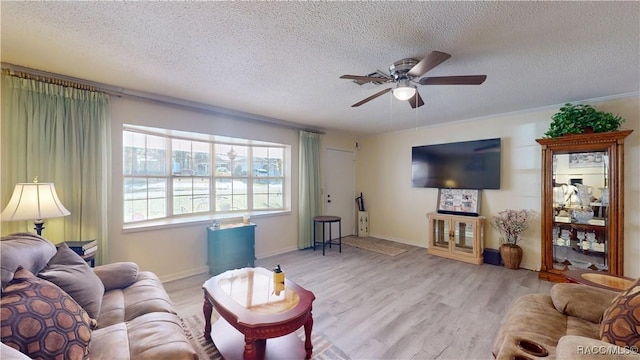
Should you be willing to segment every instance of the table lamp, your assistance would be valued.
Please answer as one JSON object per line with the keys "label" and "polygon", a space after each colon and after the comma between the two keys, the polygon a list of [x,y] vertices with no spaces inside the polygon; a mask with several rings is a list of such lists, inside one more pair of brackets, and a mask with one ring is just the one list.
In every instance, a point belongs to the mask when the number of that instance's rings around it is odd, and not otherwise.
{"label": "table lamp", "polygon": [[32,183],[17,183],[9,202],[0,215],[1,221],[14,221],[35,219],[34,223],[37,234],[40,235],[44,227],[44,219],[59,217],[70,215],[70,212],[63,206],[58,197],[53,183],[38,183],[37,176]]}

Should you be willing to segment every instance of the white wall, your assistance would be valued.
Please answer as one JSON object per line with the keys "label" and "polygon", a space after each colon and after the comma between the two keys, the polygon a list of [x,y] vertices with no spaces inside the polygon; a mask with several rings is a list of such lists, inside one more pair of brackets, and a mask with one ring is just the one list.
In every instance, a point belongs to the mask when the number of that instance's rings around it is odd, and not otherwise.
{"label": "white wall", "polygon": [[[438,189],[411,187],[411,146],[502,137],[501,190],[482,190],[481,214],[489,218],[504,209],[533,209],[540,214],[541,202],[541,149],[534,139],[543,137],[558,106],[552,109],[536,110],[483,119],[472,120],[446,126],[427,127],[385,134],[359,139],[362,148],[357,151],[356,193],[363,192],[368,209],[372,236],[423,247],[427,246],[427,227],[426,214],[436,210]],[[627,276],[640,277],[640,180],[640,101],[638,96],[592,103],[598,109],[620,115],[627,120],[622,127],[635,130],[625,141],[625,242],[624,271]],[[524,250],[522,267],[539,271],[541,260],[540,221],[539,217],[530,223],[530,227],[524,234],[524,241],[520,243]],[[485,234],[485,247],[498,248],[499,240],[496,230],[487,224]]]}

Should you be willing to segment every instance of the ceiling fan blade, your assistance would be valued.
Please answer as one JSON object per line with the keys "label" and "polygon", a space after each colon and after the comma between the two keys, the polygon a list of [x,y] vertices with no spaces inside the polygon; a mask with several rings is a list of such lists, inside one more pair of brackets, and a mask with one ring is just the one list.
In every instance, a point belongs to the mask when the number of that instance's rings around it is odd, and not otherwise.
{"label": "ceiling fan blade", "polygon": [[365,82],[386,82],[392,79],[390,78],[370,77],[366,76],[348,75],[343,75],[339,77],[342,79],[348,79],[360,81]]}
{"label": "ceiling fan blade", "polygon": [[387,88],[359,102],[352,105],[351,107],[357,107],[366,103],[382,95],[391,91],[393,89],[391,88]]}
{"label": "ceiling fan blade", "polygon": [[415,95],[407,101],[408,101],[411,107],[415,109],[417,107],[423,106],[424,104],[423,100],[420,95],[418,91],[416,91]]}
{"label": "ceiling fan blade", "polygon": [[426,56],[412,68],[408,73],[409,76],[415,77],[419,77],[451,57],[451,55],[443,52],[433,51]]}
{"label": "ceiling fan blade", "polygon": [[487,75],[470,75],[468,76],[454,76],[432,77],[425,77],[419,80],[420,85],[478,85],[483,83],[486,79]]}

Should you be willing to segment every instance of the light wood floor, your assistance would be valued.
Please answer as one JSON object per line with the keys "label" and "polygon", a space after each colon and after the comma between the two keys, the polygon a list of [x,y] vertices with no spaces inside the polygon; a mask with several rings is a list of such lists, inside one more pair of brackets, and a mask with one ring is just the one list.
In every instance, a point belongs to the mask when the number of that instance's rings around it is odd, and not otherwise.
{"label": "light wood floor", "polygon": [[[343,245],[341,255],[334,246],[323,258],[321,250],[301,250],[258,260],[256,265],[270,269],[280,264],[287,277],[314,293],[316,297],[313,307],[314,331],[319,332],[354,359],[492,359],[490,349],[504,315],[515,299],[527,293],[549,293],[552,283],[538,280],[536,272],[525,270],[510,270],[503,267],[488,265],[479,266],[428,255],[426,249],[380,240],[381,243],[409,249],[404,253],[394,257]],[[165,284],[180,316],[186,317],[201,312],[203,299],[201,285],[210,276],[203,274]]]}

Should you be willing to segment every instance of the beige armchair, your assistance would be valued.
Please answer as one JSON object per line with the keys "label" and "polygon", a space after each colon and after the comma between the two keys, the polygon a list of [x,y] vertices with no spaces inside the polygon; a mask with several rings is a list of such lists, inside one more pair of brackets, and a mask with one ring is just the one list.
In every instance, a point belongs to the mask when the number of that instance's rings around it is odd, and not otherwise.
{"label": "beige armchair", "polygon": [[[492,353],[496,359],[533,359],[537,358],[554,359],[639,359],[640,355],[637,353],[640,342],[640,335],[637,330],[640,326],[640,280],[629,289],[621,293],[584,285],[563,283],[554,285],[549,295],[533,294],[523,296],[515,302],[505,317],[492,347]],[[616,306],[632,307],[622,322],[615,318],[622,312],[616,310]],[[614,332],[624,333],[622,341],[615,335],[606,335]],[[623,330],[617,328],[622,323]],[[616,323],[615,328],[608,325]]]}

